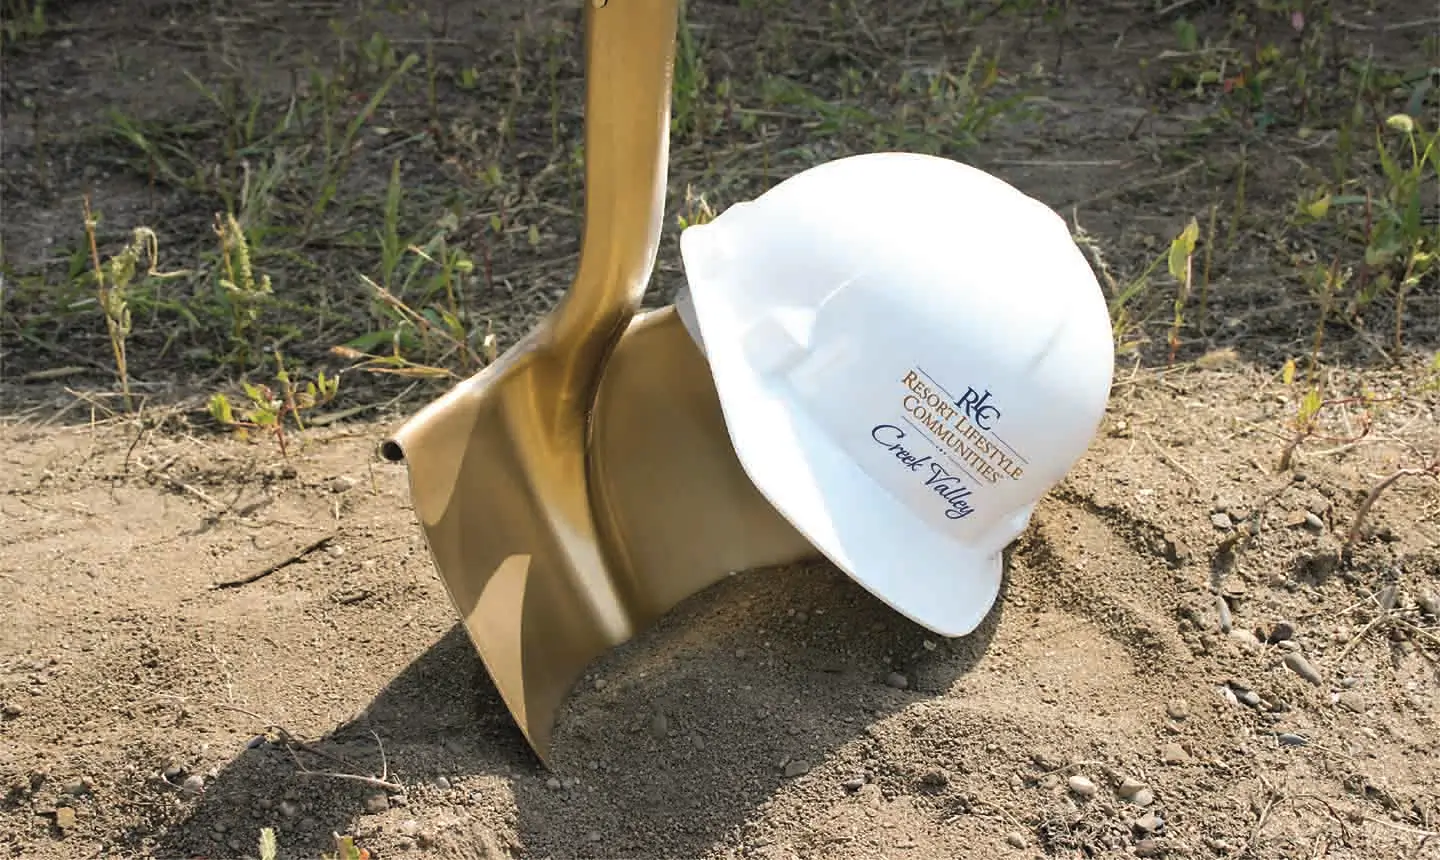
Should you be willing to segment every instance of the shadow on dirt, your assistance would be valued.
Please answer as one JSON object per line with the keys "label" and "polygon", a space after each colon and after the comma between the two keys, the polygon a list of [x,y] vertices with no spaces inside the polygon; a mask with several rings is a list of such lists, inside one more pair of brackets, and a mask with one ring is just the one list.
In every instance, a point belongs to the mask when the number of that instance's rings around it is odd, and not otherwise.
{"label": "shadow on dirt", "polygon": [[[757,571],[728,579],[680,606],[654,627],[598,660],[566,701],[555,736],[553,771],[543,770],[516,728],[458,623],[391,681],[362,713],[293,757],[278,741],[256,741],[212,779],[191,814],[161,838],[159,857],[254,856],[261,826],[275,827],[282,857],[316,858],[332,848],[331,831],[352,833],[379,860],[412,847],[423,856],[476,857],[528,856],[661,858],[701,855],[716,842],[737,835],[788,780],[828,760],[851,768],[820,789],[844,799],[847,780],[867,777],[867,728],[880,719],[949,689],[985,652],[1002,614],[1003,598],[975,634],[959,640],[943,641],[896,614],[829,566],[813,565]],[[358,781],[298,773],[297,759],[313,770],[381,775],[379,738],[391,779],[405,788],[382,804],[384,791]]]}

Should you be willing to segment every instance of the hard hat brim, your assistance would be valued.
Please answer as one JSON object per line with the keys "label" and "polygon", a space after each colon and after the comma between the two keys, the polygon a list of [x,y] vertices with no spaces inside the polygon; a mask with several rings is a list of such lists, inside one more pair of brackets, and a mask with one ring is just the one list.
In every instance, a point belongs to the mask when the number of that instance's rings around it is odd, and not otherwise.
{"label": "hard hat brim", "polygon": [[781,380],[756,371],[744,355],[744,328],[721,292],[727,288],[723,280],[707,272],[703,252],[687,254],[706,227],[689,227],[680,237],[694,316],[716,388],[728,434],[740,464],[759,492],[805,537],[842,572],[895,611],[940,636],[957,637],[972,633],[992,611],[1003,580],[1003,554],[967,546],[930,527],[872,478],[806,412],[788,406]]}

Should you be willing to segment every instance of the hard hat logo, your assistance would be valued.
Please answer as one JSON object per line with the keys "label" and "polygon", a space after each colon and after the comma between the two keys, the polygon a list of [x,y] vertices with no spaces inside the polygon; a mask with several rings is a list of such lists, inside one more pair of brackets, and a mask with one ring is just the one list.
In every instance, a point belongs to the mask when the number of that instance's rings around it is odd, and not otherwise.
{"label": "hard hat logo", "polygon": [[909,417],[919,424],[932,442],[950,454],[958,467],[972,478],[990,484],[996,484],[1002,477],[1017,480],[1023,475],[1022,463],[1028,462],[994,432],[991,426],[981,422],[997,420],[1000,414],[998,407],[987,402],[993,396],[989,390],[979,393],[971,386],[959,400],[954,399],[917,367],[909,371],[903,381],[908,391],[901,405]]}
{"label": "hard hat logo", "polygon": [[993,422],[998,420],[1001,414],[998,407],[987,403],[991,396],[991,392],[987,390],[982,394],[969,387],[957,403],[974,423],[985,430],[991,430]]}

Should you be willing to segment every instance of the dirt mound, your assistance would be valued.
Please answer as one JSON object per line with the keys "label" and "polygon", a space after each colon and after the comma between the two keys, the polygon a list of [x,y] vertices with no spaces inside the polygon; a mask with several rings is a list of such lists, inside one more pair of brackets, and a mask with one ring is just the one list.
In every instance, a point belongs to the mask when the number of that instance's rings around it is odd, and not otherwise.
{"label": "dirt mound", "polygon": [[[380,426],[318,434],[288,463],[267,447],[191,439],[135,438],[126,430],[7,431],[3,495],[4,600],[11,607],[3,648],[5,839],[15,857],[254,855],[261,826],[276,827],[285,857],[319,856],[332,832],[351,832],[378,858],[409,849],[450,857],[729,857],[1322,856],[1351,858],[1435,856],[1435,730],[1433,617],[1417,606],[1440,578],[1434,500],[1407,484],[1382,497],[1368,518],[1370,538],[1342,557],[1338,541],[1359,501],[1350,483],[1377,455],[1363,450],[1306,461],[1300,475],[1272,473],[1275,439],[1240,431],[1213,463],[1207,437],[1260,418],[1269,407],[1248,381],[1216,372],[1134,379],[1120,394],[1095,448],[1038,509],[1032,526],[1013,548],[1002,602],[976,635],[945,642],[906,622],[825,564],[744,573],[695,598],[593,667],[562,712],[552,773],[533,760],[452,615],[411,517],[401,470],[374,458]],[[1228,523],[1262,523],[1241,547]],[[1226,595],[1226,634],[1215,594]]]}

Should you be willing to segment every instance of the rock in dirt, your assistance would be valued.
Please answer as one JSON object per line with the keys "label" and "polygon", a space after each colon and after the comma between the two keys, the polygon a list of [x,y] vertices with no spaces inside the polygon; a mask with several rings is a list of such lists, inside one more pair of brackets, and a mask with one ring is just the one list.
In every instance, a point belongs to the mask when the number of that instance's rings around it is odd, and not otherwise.
{"label": "rock in dirt", "polygon": [[1306,658],[1300,652],[1290,652],[1284,656],[1283,661],[1286,666],[1307,681],[1317,686],[1322,684],[1323,680],[1320,674]]}
{"label": "rock in dirt", "polygon": [[65,788],[65,792],[73,796],[79,796],[91,793],[94,787],[94,780],[87,776],[68,783]]}
{"label": "rock in dirt", "polygon": [[1140,807],[1149,807],[1154,801],[1154,794],[1152,790],[1148,788],[1142,788],[1131,798],[1131,802]]}
{"label": "rock in dirt", "polygon": [[1284,732],[1277,735],[1277,739],[1282,746],[1303,746],[1308,744],[1308,739],[1303,736],[1294,733]]}
{"label": "rock in dirt", "polygon": [[363,801],[364,809],[367,814],[379,814],[389,810],[389,801],[387,795],[382,792],[367,794]]}
{"label": "rock in dirt", "polygon": [[1006,842],[1013,847],[1019,849],[1023,849],[1027,847],[1027,840],[1024,834],[1017,831],[1013,831],[1006,836]]}
{"label": "rock in dirt", "polygon": [[1188,702],[1184,699],[1178,698],[1168,701],[1166,707],[1167,715],[1172,719],[1179,721],[1183,721],[1189,717],[1189,711]]}
{"label": "rock in dirt", "polygon": [[1264,631],[1264,638],[1267,643],[1272,644],[1289,641],[1293,639],[1294,633],[1294,626],[1289,622],[1281,620],[1268,626]]}
{"label": "rock in dirt", "polygon": [[434,783],[435,787],[443,791],[447,791],[451,788],[451,784],[447,777],[442,775],[435,778]]}
{"label": "rock in dirt", "polygon": [[658,739],[663,739],[668,735],[669,729],[669,725],[668,718],[662,713],[657,712],[652,717],[649,726],[649,730],[652,736]]}
{"label": "rock in dirt", "polygon": [[1162,856],[1163,850],[1161,843],[1157,840],[1152,838],[1145,838],[1138,841],[1134,848],[1135,856],[1141,858],[1156,858]]}
{"label": "rock in dirt", "polygon": [[1251,631],[1242,629],[1233,629],[1228,635],[1234,640],[1249,650],[1256,651],[1260,650],[1261,644]]}
{"label": "rock in dirt", "polygon": [[1144,783],[1131,777],[1126,776],[1117,789],[1117,795],[1122,799],[1128,800],[1132,798],[1140,791],[1146,787]]}
{"label": "rock in dirt", "polygon": [[1210,519],[1215,528],[1219,530],[1226,531],[1230,530],[1233,524],[1229,515],[1224,512],[1218,512],[1211,515]]}
{"label": "rock in dirt", "polygon": [[865,781],[863,777],[856,777],[846,780],[842,783],[842,787],[848,792],[856,792],[865,786]]}
{"label": "rock in dirt", "polygon": [[908,688],[908,678],[903,674],[896,672],[892,672],[887,675],[885,682],[887,686],[897,689],[903,690]]}
{"label": "rock in dirt", "polygon": [[1232,683],[1230,687],[1235,697],[1238,702],[1252,708],[1256,708],[1260,706],[1261,702],[1261,697],[1255,691],[1243,686]]}
{"label": "rock in dirt", "polygon": [[279,810],[282,815],[287,818],[294,818],[299,814],[300,810],[297,804],[293,801],[287,800],[283,800],[279,805]]}
{"label": "rock in dirt", "polygon": [[810,770],[811,766],[806,760],[793,760],[785,765],[783,773],[786,778],[795,778],[807,774]]}
{"label": "rock in dirt", "polygon": [[942,769],[935,768],[930,770],[923,774],[920,780],[922,786],[932,789],[938,789],[946,787],[949,783],[949,775]]}
{"label": "rock in dirt", "polygon": [[1319,532],[1324,531],[1324,523],[1322,519],[1312,512],[1307,511],[1304,516],[1304,523],[1306,527],[1312,531]]}
{"label": "rock in dirt", "polygon": [[1364,713],[1366,709],[1366,705],[1363,696],[1353,690],[1348,690],[1339,694],[1337,700],[1340,705],[1348,710],[1357,713]]}
{"label": "rock in dirt", "polygon": [[1222,633],[1230,633],[1233,627],[1231,612],[1227,601],[1223,595],[1217,596],[1215,601],[1219,627]]}
{"label": "rock in dirt", "polygon": [[197,795],[203,791],[204,787],[204,779],[196,773],[186,777],[181,785],[182,791],[188,794]]}
{"label": "rock in dirt", "polygon": [[76,823],[76,814],[73,808],[61,806],[55,810],[55,822],[58,827],[63,830],[67,830],[73,828]]}
{"label": "rock in dirt", "polygon": [[1161,752],[1161,758],[1162,762],[1168,765],[1175,765],[1184,763],[1188,761],[1190,757],[1183,747],[1178,743],[1170,743],[1163,746]]}
{"label": "rock in dirt", "polygon": [[1424,613],[1432,617],[1440,617],[1440,598],[1434,591],[1422,588],[1416,595],[1415,599],[1418,606]]}
{"label": "rock in dirt", "polygon": [[1146,833],[1153,833],[1159,830],[1163,822],[1154,812],[1144,814],[1133,822],[1133,827],[1137,830]]}
{"label": "rock in dirt", "polygon": [[1087,798],[1093,797],[1097,792],[1097,786],[1093,781],[1086,777],[1079,775],[1074,775],[1069,777],[1068,784],[1070,790],[1080,797]]}

